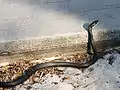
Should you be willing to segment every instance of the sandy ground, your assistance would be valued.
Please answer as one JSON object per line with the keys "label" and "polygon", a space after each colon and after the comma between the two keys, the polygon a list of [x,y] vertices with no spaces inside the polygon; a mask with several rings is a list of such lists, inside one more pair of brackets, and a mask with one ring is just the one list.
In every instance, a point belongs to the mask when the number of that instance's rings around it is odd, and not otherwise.
{"label": "sandy ground", "polygon": [[105,55],[104,57],[98,60],[95,64],[84,70],[82,70],[71,68],[59,68],[63,70],[63,74],[58,75],[52,74],[48,74],[43,77],[42,78],[42,82],[31,84],[25,84],[21,86],[21,85],[16,86],[14,89],[17,90],[120,90],[120,54],[113,52],[113,53]]}

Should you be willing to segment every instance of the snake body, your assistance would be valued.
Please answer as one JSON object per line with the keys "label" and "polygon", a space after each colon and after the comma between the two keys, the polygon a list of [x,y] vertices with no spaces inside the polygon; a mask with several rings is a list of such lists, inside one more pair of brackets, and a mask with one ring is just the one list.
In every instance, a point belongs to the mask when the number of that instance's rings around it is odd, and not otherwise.
{"label": "snake body", "polygon": [[0,82],[0,87],[12,87],[22,83],[25,81],[33,74],[38,70],[50,67],[66,67],[81,68],[87,68],[93,64],[97,61],[97,55],[96,48],[94,46],[93,42],[92,27],[97,23],[95,22],[99,22],[97,20],[95,21],[89,25],[88,30],[88,52],[91,52],[91,47],[93,51],[93,58],[87,62],[86,63],[78,64],[80,63],[65,62],[50,62],[34,65],[36,66],[33,66],[24,72],[24,74],[16,79],[12,81],[8,82]]}

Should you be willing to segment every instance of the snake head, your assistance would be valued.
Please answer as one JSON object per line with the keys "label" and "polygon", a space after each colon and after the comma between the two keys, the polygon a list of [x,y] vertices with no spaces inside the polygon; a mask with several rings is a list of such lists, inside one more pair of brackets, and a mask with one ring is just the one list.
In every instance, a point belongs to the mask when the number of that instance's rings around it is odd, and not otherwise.
{"label": "snake head", "polygon": [[83,28],[88,31],[88,30],[97,24],[98,24],[99,20],[95,20],[91,23],[85,23],[83,24]]}
{"label": "snake head", "polygon": [[99,20],[97,20],[93,21],[93,22],[89,24],[89,28],[90,26],[91,28],[97,24],[98,24]]}

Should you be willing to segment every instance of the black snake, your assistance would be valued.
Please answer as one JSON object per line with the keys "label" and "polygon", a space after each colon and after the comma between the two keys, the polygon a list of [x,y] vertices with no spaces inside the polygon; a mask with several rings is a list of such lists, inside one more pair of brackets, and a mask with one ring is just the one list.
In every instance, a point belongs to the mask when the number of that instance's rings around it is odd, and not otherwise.
{"label": "black snake", "polygon": [[[50,62],[39,64],[36,65],[32,67],[25,71],[23,75],[12,81],[8,82],[0,82],[0,87],[12,87],[22,83],[27,80],[30,76],[38,70],[50,67],[67,67],[82,68],[86,68],[90,66],[96,62],[97,60],[97,54],[95,46],[93,42],[95,42],[93,40],[92,27],[98,23],[98,20],[93,21],[90,25],[89,23],[88,30],[88,43],[87,48],[88,46],[88,52],[87,50],[88,54],[93,55],[93,58],[87,62],[82,64],[69,62]],[[94,53],[91,53],[91,49],[93,52]]]}

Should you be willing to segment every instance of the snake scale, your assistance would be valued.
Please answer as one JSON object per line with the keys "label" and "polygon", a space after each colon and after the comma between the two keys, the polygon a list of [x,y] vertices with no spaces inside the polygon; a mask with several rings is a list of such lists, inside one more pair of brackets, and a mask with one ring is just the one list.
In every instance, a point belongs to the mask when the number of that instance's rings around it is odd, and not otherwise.
{"label": "snake scale", "polygon": [[[25,81],[33,74],[38,70],[50,67],[66,67],[81,68],[86,68],[90,66],[96,62],[98,57],[97,58],[97,53],[94,43],[92,31],[92,27],[96,25],[96,24],[100,21],[96,20],[94,21],[90,24],[89,24],[88,28],[87,32],[88,30],[88,40],[87,49],[88,49],[87,53],[93,56],[93,58],[87,62],[85,63],[80,64],[80,63],[65,62],[50,62],[39,64],[35,64],[37,65],[33,66],[24,72],[24,74],[16,79],[12,81],[6,82],[0,82],[0,87],[12,87],[22,83]],[[93,53],[91,53],[91,51],[92,49]]]}

